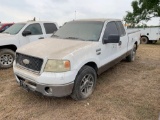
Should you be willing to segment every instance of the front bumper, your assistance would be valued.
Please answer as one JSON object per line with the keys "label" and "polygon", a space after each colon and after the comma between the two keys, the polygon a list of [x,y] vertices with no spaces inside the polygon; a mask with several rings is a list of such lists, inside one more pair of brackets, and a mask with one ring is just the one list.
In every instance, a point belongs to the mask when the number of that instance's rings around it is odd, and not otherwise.
{"label": "front bumper", "polygon": [[26,79],[25,77],[21,77],[16,75],[16,78],[20,86],[24,88],[25,90],[30,91],[37,92],[43,94],[44,96],[48,96],[61,97],[69,95],[72,93],[73,85],[75,84],[71,83],[59,86],[52,85],[42,84],[36,83]]}
{"label": "front bumper", "polygon": [[27,91],[31,91],[38,92],[44,95],[44,96],[48,96],[61,97],[69,95],[72,93],[73,85],[74,87],[74,82],[77,72],[75,71],[71,71],[63,73],[45,73],[45,72],[40,75],[36,74],[33,73],[25,69],[17,67],[14,62],[14,64],[13,67],[15,76],[17,81],[20,85],[21,86],[27,90]]}

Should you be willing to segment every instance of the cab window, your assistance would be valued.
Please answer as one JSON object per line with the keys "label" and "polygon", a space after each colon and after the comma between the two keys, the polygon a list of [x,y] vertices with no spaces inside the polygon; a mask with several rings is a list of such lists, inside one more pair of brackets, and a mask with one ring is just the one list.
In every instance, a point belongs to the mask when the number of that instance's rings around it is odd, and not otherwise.
{"label": "cab window", "polygon": [[40,24],[39,23],[35,23],[30,25],[23,31],[30,31],[31,33],[31,35],[41,35],[42,34],[42,30]]}
{"label": "cab window", "polygon": [[121,37],[125,35],[126,34],[125,31],[124,27],[122,23],[123,22],[118,21],[117,23],[116,21],[116,24],[118,28],[119,34]]}
{"label": "cab window", "polygon": [[57,32],[57,28],[55,24],[53,23],[44,23],[44,27],[45,27],[46,34],[53,34],[56,30]]}
{"label": "cab window", "polygon": [[119,35],[119,33],[116,25],[115,22],[109,22],[106,26],[106,27],[103,38],[106,38],[104,39],[108,40],[108,36],[111,35]]}

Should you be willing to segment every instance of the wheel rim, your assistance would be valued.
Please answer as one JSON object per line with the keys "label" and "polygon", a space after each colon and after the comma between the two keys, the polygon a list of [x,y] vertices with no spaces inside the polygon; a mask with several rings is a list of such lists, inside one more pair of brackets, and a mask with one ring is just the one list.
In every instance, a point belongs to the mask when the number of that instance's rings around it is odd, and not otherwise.
{"label": "wheel rim", "polygon": [[146,44],[147,43],[147,39],[145,38],[141,38],[141,42],[142,44]]}
{"label": "wheel rim", "polygon": [[7,66],[13,63],[13,56],[9,54],[4,54],[0,56],[0,64],[3,65]]}
{"label": "wheel rim", "polygon": [[89,74],[85,75],[82,79],[80,88],[82,95],[87,96],[88,96],[92,93],[94,84],[94,79],[93,75]]}

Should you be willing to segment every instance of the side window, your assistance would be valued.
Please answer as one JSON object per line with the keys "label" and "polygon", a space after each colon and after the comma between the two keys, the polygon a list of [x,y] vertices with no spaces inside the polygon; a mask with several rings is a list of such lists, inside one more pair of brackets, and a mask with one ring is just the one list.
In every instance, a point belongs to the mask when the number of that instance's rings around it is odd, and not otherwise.
{"label": "side window", "polygon": [[122,23],[123,22],[118,21],[117,23],[116,21],[116,25],[117,25],[120,36],[124,36],[126,34],[125,31],[124,27]]}
{"label": "side window", "polygon": [[116,25],[115,22],[109,22],[106,27],[103,38],[104,38],[108,39],[108,36],[112,34],[113,36],[113,34],[118,35],[119,35],[119,33]]}
{"label": "side window", "polygon": [[42,30],[40,24],[38,23],[34,23],[36,24],[32,24],[27,27],[24,31],[30,31],[31,33],[31,35],[38,35],[42,34]]}
{"label": "side window", "polygon": [[56,30],[57,32],[57,28],[55,24],[51,23],[44,23],[44,27],[45,27],[46,34],[53,34]]}

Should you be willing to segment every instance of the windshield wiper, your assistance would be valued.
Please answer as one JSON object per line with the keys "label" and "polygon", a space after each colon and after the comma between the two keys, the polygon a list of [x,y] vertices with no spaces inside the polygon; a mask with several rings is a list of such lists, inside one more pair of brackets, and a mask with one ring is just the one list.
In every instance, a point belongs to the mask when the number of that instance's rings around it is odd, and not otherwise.
{"label": "windshield wiper", "polygon": [[52,35],[52,37],[61,37],[57,35],[56,35]]}
{"label": "windshield wiper", "polygon": [[86,41],[84,39],[75,37],[67,37],[63,39],[76,39]]}
{"label": "windshield wiper", "polygon": [[96,40],[86,40],[89,41],[95,41],[96,43]]}

